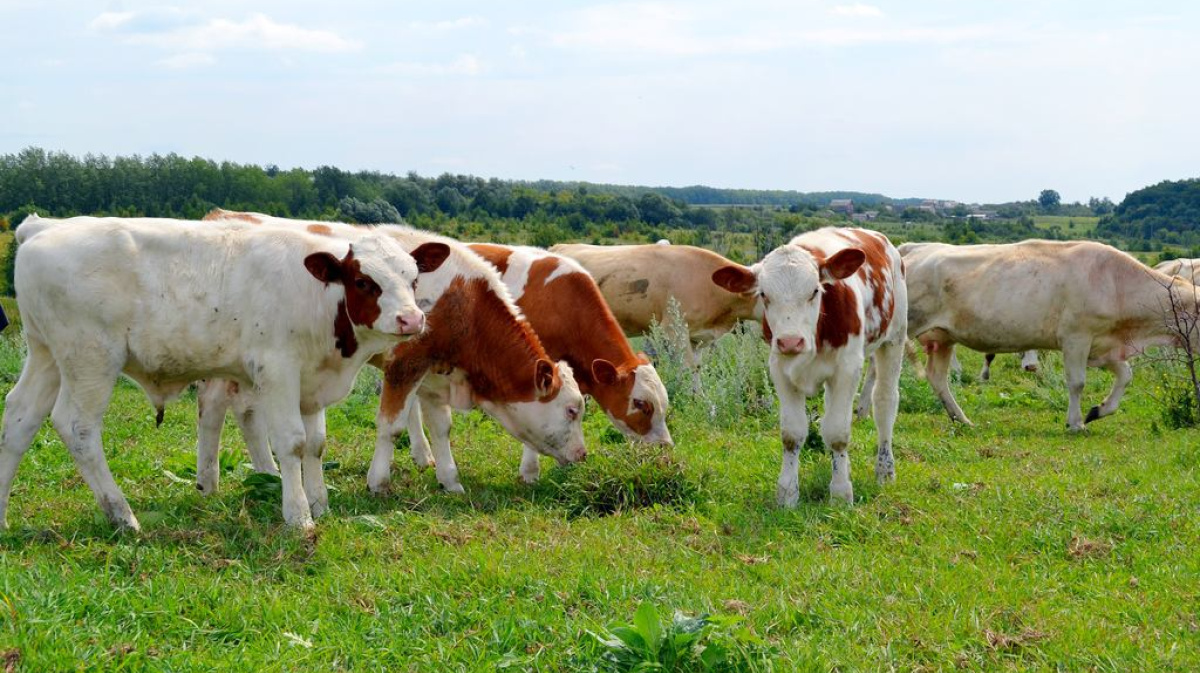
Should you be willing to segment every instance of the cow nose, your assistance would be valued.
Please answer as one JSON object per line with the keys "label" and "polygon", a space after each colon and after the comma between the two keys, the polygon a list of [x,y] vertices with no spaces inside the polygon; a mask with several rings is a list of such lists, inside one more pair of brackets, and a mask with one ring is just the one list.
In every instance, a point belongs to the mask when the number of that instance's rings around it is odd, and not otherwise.
{"label": "cow nose", "polygon": [[423,330],[425,322],[425,317],[423,313],[419,311],[412,312],[398,315],[396,319],[402,335],[407,335],[418,334]]}
{"label": "cow nose", "polygon": [[798,337],[782,338],[776,340],[778,350],[782,353],[787,354],[797,354],[804,350],[805,342],[804,337]]}
{"label": "cow nose", "polygon": [[586,461],[587,455],[587,451],[585,447],[579,447],[575,452],[575,462],[582,462]]}

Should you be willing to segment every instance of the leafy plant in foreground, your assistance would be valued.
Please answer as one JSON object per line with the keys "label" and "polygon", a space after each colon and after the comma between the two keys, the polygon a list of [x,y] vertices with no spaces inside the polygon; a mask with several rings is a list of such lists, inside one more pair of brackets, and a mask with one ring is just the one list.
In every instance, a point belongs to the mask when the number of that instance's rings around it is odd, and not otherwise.
{"label": "leafy plant in foreground", "polygon": [[692,671],[723,672],[769,670],[766,644],[745,627],[738,628],[740,617],[702,615],[694,617],[677,612],[669,624],[664,625],[652,603],[644,602],[639,607],[631,624],[618,625],[594,636],[603,648],[601,669],[617,672],[658,670],[688,672]]}

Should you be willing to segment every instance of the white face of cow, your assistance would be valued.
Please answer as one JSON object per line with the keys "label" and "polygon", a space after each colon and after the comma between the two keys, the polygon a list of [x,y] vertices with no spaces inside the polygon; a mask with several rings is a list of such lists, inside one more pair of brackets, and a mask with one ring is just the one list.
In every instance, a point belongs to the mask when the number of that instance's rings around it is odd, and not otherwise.
{"label": "white face of cow", "polygon": [[531,401],[499,404],[480,399],[478,403],[487,413],[498,421],[506,430],[539,453],[555,458],[560,465],[582,461],[587,457],[582,428],[584,399],[575,380],[572,369],[564,362],[559,362],[556,366],[561,385],[556,394]]}
{"label": "white face of cow", "polygon": [[809,251],[794,245],[784,245],[771,252],[758,264],[748,270],[737,267],[724,267],[713,274],[713,282],[732,292],[744,292],[756,286],[765,321],[772,333],[771,345],[774,352],[788,356],[811,354],[817,350],[816,331],[821,312],[823,285],[852,275],[863,263],[865,256],[861,250],[850,248],[841,250],[821,262]]}
{"label": "white face of cow", "polygon": [[409,255],[396,241],[383,235],[371,234],[354,241],[345,257],[339,260],[329,252],[315,253],[305,258],[305,265],[313,276],[326,283],[343,285],[345,293],[344,306],[341,310],[355,330],[364,329],[395,336],[407,337],[419,334],[424,328],[424,314],[417,306],[413,290],[419,274],[435,271],[449,254],[449,247],[442,243],[431,243],[420,246]]}

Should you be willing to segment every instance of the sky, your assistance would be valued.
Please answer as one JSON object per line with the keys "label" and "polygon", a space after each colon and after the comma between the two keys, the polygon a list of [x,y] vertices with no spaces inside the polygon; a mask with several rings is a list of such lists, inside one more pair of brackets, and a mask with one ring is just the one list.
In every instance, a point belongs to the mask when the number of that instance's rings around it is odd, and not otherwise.
{"label": "sky", "polygon": [[506,179],[816,191],[847,190],[984,203],[1035,199],[1042,189],[1057,189],[1065,202],[1123,195],[1152,183],[1200,176],[1200,2],[1019,0],[572,2],[214,0],[210,2],[0,0],[0,154],[32,146],[80,155],[170,153],[288,168],[321,166],[433,176],[448,172]]}

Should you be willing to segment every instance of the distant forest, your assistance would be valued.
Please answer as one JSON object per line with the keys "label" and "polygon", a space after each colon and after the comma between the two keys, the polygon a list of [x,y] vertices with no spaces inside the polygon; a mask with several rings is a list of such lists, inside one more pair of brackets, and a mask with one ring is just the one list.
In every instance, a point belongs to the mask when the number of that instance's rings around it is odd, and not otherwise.
{"label": "distant forest", "polygon": [[[175,154],[119,157],[87,154],[83,157],[31,148],[0,156],[0,226],[14,227],[31,211],[60,217],[80,214],[199,218],[214,207],[265,212],[280,216],[371,223],[400,221],[466,239],[549,245],[563,240],[645,242],[668,236],[674,242],[709,246],[740,261],[752,261],[800,231],[856,220],[903,240],[932,239],[960,243],[1015,240],[1031,237],[1094,237],[1124,248],[1200,256],[1200,179],[1165,182],[1130,193],[1120,204],[1093,198],[1086,204],[1063,204],[1052,189],[1029,201],[976,206],[951,202],[893,198],[869,193],[633,186],[551,181],[515,181],[446,174],[435,177],[347,171],[331,166],[287,169],[183,157]],[[1035,227],[1035,217],[1100,218],[1096,227]],[[832,209],[833,200],[851,200],[854,212]]]}

